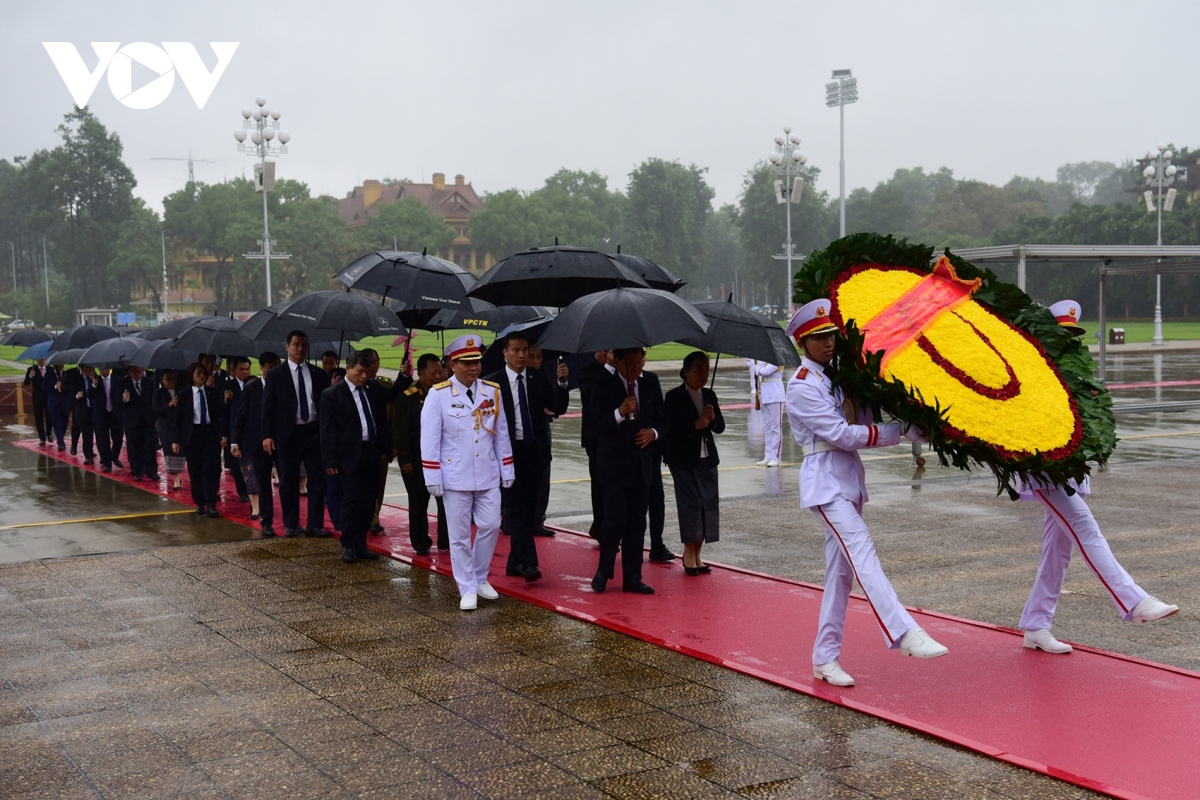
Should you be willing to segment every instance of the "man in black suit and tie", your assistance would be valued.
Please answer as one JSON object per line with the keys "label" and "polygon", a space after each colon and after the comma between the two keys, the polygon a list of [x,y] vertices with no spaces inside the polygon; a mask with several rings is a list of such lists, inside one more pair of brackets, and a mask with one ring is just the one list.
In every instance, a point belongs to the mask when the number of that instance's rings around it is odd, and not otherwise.
{"label": "man in black suit and tie", "polygon": [[[366,387],[371,360],[369,355],[356,352],[348,356],[345,380],[323,392],[320,398],[320,447],[326,474],[339,476],[343,491],[340,519],[341,529],[342,560],[349,564],[361,559],[379,559],[378,554],[367,549],[367,536],[372,520],[382,456],[389,461],[393,454],[391,433],[385,406],[378,396]],[[309,480],[310,494],[313,486],[320,480]]]}
{"label": "man in black suit and tie", "polygon": [[235,417],[230,427],[230,445],[232,454],[240,460],[250,458],[259,489],[259,502],[261,529],[264,537],[277,536],[273,527],[274,515],[274,504],[272,482],[272,468],[275,464],[275,456],[266,453],[262,446],[263,436],[261,424],[264,389],[266,375],[281,363],[276,353],[266,352],[258,358],[262,379],[251,379],[244,384],[241,396],[235,407]]}
{"label": "man in black suit and tie", "polygon": [[649,492],[659,460],[652,447],[653,443],[667,434],[667,425],[662,396],[656,385],[640,375],[646,359],[642,347],[612,351],[617,374],[601,379],[592,387],[586,414],[597,435],[596,464],[602,487],[603,501],[603,522],[599,568],[592,582],[592,589],[601,593],[612,578],[618,547],[622,552],[623,591],[652,595],[655,591],[641,580],[641,570]]}
{"label": "man in black suit and tie", "polygon": [[[661,438],[651,446],[654,456],[653,480],[649,488],[648,509],[650,547],[649,560],[659,562],[671,562],[677,556],[666,547],[663,537],[665,525],[665,492],[662,477],[662,450],[664,442]],[[642,379],[653,385],[655,391],[659,396],[663,395],[658,375],[652,372],[642,371]]]}
{"label": "man in black suit and tie", "polygon": [[119,456],[123,434],[119,385],[119,381],[112,373],[110,369],[102,368],[99,375],[93,375],[88,394],[92,406],[95,437],[103,472],[111,473],[114,466],[121,467]]}
{"label": "man in black suit and tie", "polygon": [[38,433],[41,446],[46,444],[49,427],[49,414],[47,406],[47,398],[43,388],[43,379],[45,372],[46,358],[37,359],[33,366],[28,368],[23,381],[24,385],[31,387],[32,403],[35,426]]}
{"label": "man in black suit and tie", "polygon": [[127,444],[127,456],[133,481],[140,481],[144,475],[152,481],[159,481],[157,465],[157,419],[153,409],[154,382],[141,367],[131,366],[120,383],[122,415]]}
{"label": "man in black suit and tie", "polygon": [[74,455],[81,437],[83,441],[84,465],[89,466],[94,464],[95,455],[94,440],[94,425],[93,412],[88,395],[88,390],[95,372],[93,367],[82,366],[63,372],[64,394],[72,403],[72,435],[70,452]]}
{"label": "man in black suit and tie", "polygon": [[515,481],[511,487],[501,490],[501,510],[505,529],[511,536],[506,574],[525,578],[527,582],[537,581],[541,576],[534,538],[536,507],[541,478],[551,461],[550,431],[548,411],[556,415],[565,413],[569,400],[567,387],[568,369],[564,363],[559,365],[554,386],[543,374],[526,368],[529,345],[526,333],[516,332],[504,338],[502,353],[506,364],[505,368],[484,378],[499,385],[514,459]]}
{"label": "man in black suit and tie", "polygon": [[594,352],[594,361],[590,361],[579,370],[579,388],[583,417],[581,427],[581,446],[585,449],[588,459],[593,519],[589,532],[591,538],[599,540],[603,526],[603,492],[596,461],[597,434],[590,421],[591,417],[587,412],[593,388],[604,379],[615,373],[615,369],[609,362],[612,351],[602,350]]}
{"label": "man in black suit and tie", "polygon": [[249,358],[242,356],[234,356],[226,360],[230,371],[222,381],[223,397],[226,407],[226,419],[230,429],[225,432],[226,445],[223,450],[225,466],[232,472],[239,501],[245,503],[250,500],[245,479],[240,468],[240,460],[231,450],[231,428],[246,381],[251,378],[251,363]]}
{"label": "man in black suit and tie", "polygon": [[306,333],[297,329],[287,336],[287,359],[280,368],[272,369],[265,378],[261,418],[264,451],[269,455],[278,452],[280,479],[279,493],[286,537],[300,536],[300,469],[303,464],[308,477],[308,508],[306,537],[328,538],[332,534],[323,528],[325,488],[318,417],[319,401],[322,392],[330,386],[328,374],[307,364],[309,342]]}

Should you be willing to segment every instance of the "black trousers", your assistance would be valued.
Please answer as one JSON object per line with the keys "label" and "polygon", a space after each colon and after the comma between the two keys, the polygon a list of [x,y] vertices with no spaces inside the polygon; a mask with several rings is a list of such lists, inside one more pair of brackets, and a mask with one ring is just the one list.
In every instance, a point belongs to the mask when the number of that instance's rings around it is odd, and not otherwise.
{"label": "black trousers", "polygon": [[94,425],[90,406],[82,409],[77,408],[73,414],[71,444],[72,450],[76,450],[82,437],[83,443],[83,451],[86,460],[93,461],[95,457],[94,438]]}
{"label": "black trousers", "polygon": [[253,466],[259,489],[260,519],[261,525],[265,526],[272,525],[274,521],[274,498],[272,472],[275,462],[275,457],[268,454],[260,448],[249,457],[253,459]]}
{"label": "black trousers", "polygon": [[186,457],[192,498],[197,507],[215,510],[220,476],[220,437],[211,423],[204,425],[193,425],[190,443],[182,448]]}
{"label": "black trousers", "polygon": [[620,486],[614,483],[602,483],[603,491],[604,526],[601,532],[601,547],[599,571],[608,579],[613,578],[617,550],[621,549],[623,580],[626,584],[638,583],[641,578],[649,489],[639,470],[630,486]]}
{"label": "black trousers", "polygon": [[534,516],[534,524],[535,530],[539,530],[544,529],[547,513],[550,494],[551,467],[548,463],[543,470],[541,475],[538,479],[538,493]]}
{"label": "black trousers", "polygon": [[595,445],[585,448],[588,458],[588,463],[591,491],[591,500],[593,520],[589,533],[593,538],[600,539],[603,528],[604,506],[604,496],[602,484],[597,469],[596,449]]}
{"label": "black trousers", "polygon": [[[365,445],[354,470],[349,473],[339,473],[342,490],[342,502],[340,518],[342,547],[352,549],[359,555],[367,551],[367,537],[375,509],[374,505],[378,487],[380,462],[376,451],[367,452],[369,446]],[[322,482],[311,471],[309,483],[310,502],[314,484]]]}
{"label": "black trousers", "polygon": [[[426,488],[422,468],[418,464],[413,467],[413,474],[402,474],[408,498],[409,528],[410,543],[415,550],[428,550],[433,543],[429,533],[428,505],[431,497]],[[443,499],[439,496],[436,500],[437,516],[437,547],[441,550],[449,550],[449,540]]]}
{"label": "black trousers", "polygon": [[233,456],[230,448],[226,447],[223,452],[224,460],[224,466],[231,471],[233,476],[237,493],[239,498],[247,495],[247,489],[245,479],[241,472],[240,465],[240,460]]}
{"label": "black trousers", "polygon": [[157,455],[157,428],[150,426],[134,424],[126,431],[127,443],[127,457],[131,474],[135,477],[154,475],[158,474]]}
{"label": "black trousers", "polygon": [[40,441],[45,443],[49,429],[49,414],[47,402],[44,396],[33,398],[32,405],[32,411],[34,422]]}
{"label": "black trousers", "polygon": [[663,535],[665,524],[665,494],[660,462],[655,468],[649,489],[648,505],[649,533],[651,552],[666,549],[663,539]]}
{"label": "black trousers", "polygon": [[66,432],[67,418],[69,410],[58,395],[53,395],[47,404],[49,420],[58,445],[65,446],[64,440]]}
{"label": "black trousers", "polygon": [[286,529],[300,528],[300,497],[299,492],[300,470],[302,463],[308,477],[307,486],[308,501],[307,516],[307,528],[314,530],[323,529],[324,517],[325,483],[320,449],[319,426],[315,421],[305,425],[297,425],[286,443],[278,444],[280,482],[279,491],[282,519]]}
{"label": "black trousers", "polygon": [[122,442],[123,432],[120,422],[115,419],[111,415],[105,421],[94,424],[94,431],[97,449],[103,466],[111,467],[114,461],[118,460]]}
{"label": "black trousers", "polygon": [[507,563],[508,569],[535,567],[539,565],[534,536],[534,522],[541,470],[533,447],[517,441],[514,446],[514,461],[515,481],[509,489],[501,488],[501,509],[506,531],[510,534],[510,551]]}

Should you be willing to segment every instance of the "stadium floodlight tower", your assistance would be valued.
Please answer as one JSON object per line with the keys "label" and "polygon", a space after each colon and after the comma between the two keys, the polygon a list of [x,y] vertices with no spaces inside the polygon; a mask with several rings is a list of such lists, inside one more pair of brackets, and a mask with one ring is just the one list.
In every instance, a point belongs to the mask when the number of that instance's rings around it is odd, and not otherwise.
{"label": "stadium floodlight tower", "polygon": [[[282,113],[277,109],[271,109],[266,106],[266,98],[259,96],[256,100],[257,109],[242,109],[243,129],[234,130],[234,137],[238,142],[238,151],[259,159],[260,163],[256,167],[256,189],[263,194],[263,210],[264,238],[260,243],[263,249],[260,253],[248,253],[243,256],[249,259],[261,259],[265,261],[266,284],[266,306],[272,305],[271,274],[270,263],[273,256],[277,259],[290,258],[289,254],[282,253],[272,254],[269,232],[267,194],[274,184],[274,163],[266,160],[268,155],[275,156],[287,153],[287,144],[291,138],[288,132],[280,130],[279,121]],[[277,140],[279,145],[272,145],[272,140]]]}
{"label": "stadium floodlight tower", "polygon": [[845,196],[844,123],[844,109],[846,105],[855,103],[858,99],[857,79],[852,77],[850,69],[833,70],[832,76],[833,81],[826,84],[826,107],[838,107],[840,122],[840,148],[839,171],[840,200],[839,205],[839,235],[844,237],[846,233],[845,216]]}
{"label": "stadium floodlight tower", "polygon": [[795,256],[791,230],[791,205],[799,202],[805,182],[804,178],[800,173],[800,167],[806,163],[807,158],[799,149],[801,138],[791,132],[791,127],[784,126],[784,135],[774,136],[775,151],[767,157],[776,173],[782,177],[774,181],[775,196],[778,204],[786,204],[786,240],[783,244],[785,253],[772,257],[777,260],[784,260],[786,264],[786,276],[782,306],[790,311],[790,306],[792,275],[792,260]]}
{"label": "stadium floodlight tower", "polygon": [[[1147,185],[1153,188],[1145,190],[1144,196],[1149,213],[1157,212],[1157,246],[1162,247],[1162,216],[1164,211],[1168,212],[1172,211],[1177,189],[1169,188],[1164,202],[1163,189],[1174,183],[1177,167],[1170,162],[1174,154],[1166,145],[1160,144],[1150,149],[1147,158],[1150,162],[1143,171]],[[1161,274],[1156,274],[1156,298],[1154,316],[1153,345],[1163,345],[1161,302]]]}

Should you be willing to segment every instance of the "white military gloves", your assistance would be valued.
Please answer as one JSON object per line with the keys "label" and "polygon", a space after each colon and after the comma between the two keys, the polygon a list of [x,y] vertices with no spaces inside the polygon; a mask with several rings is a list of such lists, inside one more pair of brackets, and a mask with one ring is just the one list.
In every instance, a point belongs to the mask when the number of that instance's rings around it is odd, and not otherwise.
{"label": "white military gloves", "polygon": [[514,483],[514,479],[505,479],[507,480],[502,480],[501,484],[502,488],[506,489],[511,488]]}
{"label": "white military gloves", "polygon": [[426,487],[429,493],[432,497],[441,498],[443,495],[443,488],[441,484],[431,484]]}

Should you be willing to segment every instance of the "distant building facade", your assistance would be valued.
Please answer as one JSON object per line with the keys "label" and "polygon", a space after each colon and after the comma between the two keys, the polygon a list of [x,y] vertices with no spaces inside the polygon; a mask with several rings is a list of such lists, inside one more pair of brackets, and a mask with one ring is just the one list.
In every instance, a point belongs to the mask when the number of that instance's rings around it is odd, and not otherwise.
{"label": "distant building facade", "polygon": [[[173,270],[168,273],[167,312],[171,318],[213,313],[216,303],[214,287],[217,258],[207,254],[198,254],[190,249],[186,252],[175,251],[172,261],[177,264],[183,262],[183,271]],[[154,316],[162,313],[163,288],[160,274],[153,288],[145,282],[137,281],[131,287],[131,306],[142,316]]]}
{"label": "distant building facade", "polygon": [[472,214],[482,208],[482,202],[470,183],[465,182],[463,174],[456,175],[452,185],[447,185],[444,173],[434,173],[432,183],[395,182],[386,184],[376,180],[366,180],[338,202],[339,214],[352,226],[362,225],[384,205],[404,198],[416,198],[432,212],[444,218],[447,225],[455,231],[456,236],[449,247],[434,254],[451,261],[480,275],[497,262],[491,253],[477,251],[469,236],[469,221]]}

